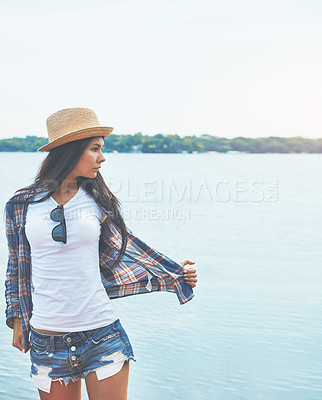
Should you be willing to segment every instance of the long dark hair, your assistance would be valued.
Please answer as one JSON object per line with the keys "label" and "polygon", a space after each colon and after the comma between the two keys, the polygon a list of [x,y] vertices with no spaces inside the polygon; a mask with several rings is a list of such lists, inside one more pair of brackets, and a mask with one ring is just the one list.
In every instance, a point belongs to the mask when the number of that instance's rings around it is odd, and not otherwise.
{"label": "long dark hair", "polygon": [[[26,191],[32,196],[49,191],[45,196],[37,200],[28,199],[23,201],[30,203],[42,202],[47,199],[57,191],[64,180],[72,171],[83,153],[89,144],[93,137],[86,138],[74,141],[58,146],[50,150],[48,154],[41,164],[37,173],[35,180],[32,184],[17,190],[16,192],[22,191]],[[121,204],[119,200],[110,190],[99,171],[94,179],[80,176],[77,179],[77,184],[83,188],[88,194],[92,196],[97,203],[106,209],[111,212],[113,220],[119,229],[122,237],[122,243],[120,251],[113,265],[116,265],[124,255],[127,244],[127,228],[121,214]],[[18,200],[14,201],[10,200],[10,202],[19,203],[23,202]]]}

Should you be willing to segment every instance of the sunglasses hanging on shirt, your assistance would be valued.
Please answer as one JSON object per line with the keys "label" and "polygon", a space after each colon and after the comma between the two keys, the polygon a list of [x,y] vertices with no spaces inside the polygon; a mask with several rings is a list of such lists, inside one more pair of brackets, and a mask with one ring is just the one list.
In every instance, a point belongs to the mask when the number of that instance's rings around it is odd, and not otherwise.
{"label": "sunglasses hanging on shirt", "polygon": [[58,205],[56,208],[51,211],[50,216],[51,219],[56,222],[59,222],[59,225],[55,226],[52,231],[52,239],[58,242],[64,242],[62,243],[66,244],[67,240],[66,221],[65,221],[63,205]]}

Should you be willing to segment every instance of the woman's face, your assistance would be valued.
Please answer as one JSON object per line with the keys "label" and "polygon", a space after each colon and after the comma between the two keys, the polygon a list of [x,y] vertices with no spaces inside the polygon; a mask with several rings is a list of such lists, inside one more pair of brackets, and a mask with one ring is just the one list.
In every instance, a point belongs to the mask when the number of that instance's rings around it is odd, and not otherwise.
{"label": "woman's face", "polygon": [[84,152],[75,166],[73,170],[73,175],[74,173],[76,177],[81,176],[89,178],[96,178],[98,170],[102,162],[106,160],[102,153],[102,149],[104,145],[104,139],[101,137],[94,137],[90,142],[90,143],[87,147]]}

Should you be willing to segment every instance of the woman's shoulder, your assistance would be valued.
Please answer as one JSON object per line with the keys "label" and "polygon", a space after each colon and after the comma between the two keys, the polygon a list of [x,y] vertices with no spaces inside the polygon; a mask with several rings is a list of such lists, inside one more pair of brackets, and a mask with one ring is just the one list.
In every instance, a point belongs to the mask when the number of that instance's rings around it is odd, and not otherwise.
{"label": "woman's shoulder", "polygon": [[20,213],[20,211],[22,207],[25,200],[24,197],[26,195],[25,191],[24,191],[19,190],[14,193],[14,195],[9,198],[5,205],[5,209],[6,217],[12,220],[13,221],[15,221],[17,216],[22,213]]}
{"label": "woman's shoulder", "polygon": [[32,192],[30,189],[19,189],[14,192],[14,193],[8,200],[6,204],[7,208],[8,207],[11,205],[21,205],[27,201],[27,200],[32,198],[35,194],[36,193]]}
{"label": "woman's shoulder", "polygon": [[26,198],[27,198],[32,195],[32,192],[30,190],[26,189],[19,189],[14,192],[14,193],[10,198],[8,201],[21,199]]}

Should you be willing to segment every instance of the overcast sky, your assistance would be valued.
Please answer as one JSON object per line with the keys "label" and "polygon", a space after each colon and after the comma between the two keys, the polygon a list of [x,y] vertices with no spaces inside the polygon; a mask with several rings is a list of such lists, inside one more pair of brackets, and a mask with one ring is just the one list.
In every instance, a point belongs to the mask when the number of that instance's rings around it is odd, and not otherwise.
{"label": "overcast sky", "polygon": [[138,0],[42,1],[28,0],[0,2],[1,70],[0,138],[31,135],[47,137],[46,118],[57,110],[68,107],[88,107],[94,109],[102,125],[113,126],[115,134],[177,134],[181,136],[207,134],[224,137],[301,136],[315,138],[322,136],[322,0],[316,0]]}

